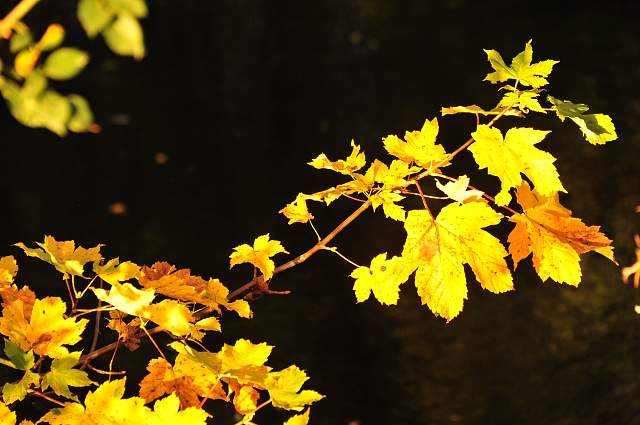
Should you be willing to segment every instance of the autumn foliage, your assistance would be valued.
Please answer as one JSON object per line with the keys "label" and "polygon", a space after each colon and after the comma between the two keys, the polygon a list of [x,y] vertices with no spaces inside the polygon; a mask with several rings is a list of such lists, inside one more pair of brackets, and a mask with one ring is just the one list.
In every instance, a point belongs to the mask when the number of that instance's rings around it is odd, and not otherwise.
{"label": "autumn foliage", "polygon": [[[523,118],[533,111],[575,121],[588,143],[603,144],[616,138],[615,129],[608,115],[586,114],[587,106],[546,96],[549,106],[542,106],[540,96],[555,63],[554,59],[533,63],[531,43],[507,65],[495,50],[486,50],[493,71],[484,78],[492,84],[510,82],[500,88],[503,94],[495,108],[486,110],[476,105],[442,108],[442,115],[471,114],[477,125],[469,140],[453,151],[438,142],[438,119],[427,119],[421,129],[382,138],[383,146],[393,158],[389,164],[374,158],[370,163],[354,140],[348,158],[332,161],[323,153],[308,163],[314,168],[331,170],[344,176],[346,182],[313,194],[298,193],[294,201],[279,211],[292,223],[308,223],[315,230],[308,200],[329,204],[340,198],[349,198],[359,207],[328,235],[318,235],[318,243],[306,252],[277,267],[272,258],[278,254],[288,254],[280,241],[271,240],[268,234],[257,237],[253,243],[240,245],[230,254],[230,267],[250,263],[254,270],[249,282],[231,293],[217,278],[204,279],[160,261],[148,267],[101,257],[99,246],[87,249],[46,236],[38,249],[16,244],[26,255],[48,262],[61,273],[69,293],[68,303],[57,297],[38,298],[27,286],[14,283],[19,266],[12,255],[0,259],[0,294],[3,300],[0,332],[5,336],[5,358],[0,363],[25,373],[20,380],[4,384],[0,416],[6,424],[16,423],[15,414],[8,409],[28,396],[43,397],[55,404],[38,422],[56,424],[146,423],[151,424],[204,424],[207,418],[207,403],[231,402],[242,419],[238,423],[251,424],[256,412],[267,405],[305,413],[293,415],[286,425],[307,424],[310,405],[324,396],[301,387],[309,377],[296,365],[277,371],[266,365],[273,346],[241,339],[234,344],[214,348],[202,346],[203,335],[223,329],[218,319],[224,309],[244,318],[252,317],[249,301],[270,292],[269,283],[273,276],[301,263],[320,250],[330,250],[354,265],[351,275],[356,302],[364,302],[373,295],[381,304],[397,304],[401,286],[412,278],[421,299],[434,314],[449,322],[461,313],[468,294],[465,263],[483,288],[497,294],[515,289],[512,271],[530,256],[539,278],[577,286],[581,279],[580,255],[593,250],[615,262],[611,241],[594,226],[587,226],[560,203],[559,192],[566,192],[550,153],[536,147],[550,132],[521,126],[500,130],[494,124],[503,118]],[[328,244],[334,237],[369,207],[404,225],[406,240],[396,256],[381,252],[367,265],[357,265]],[[135,352],[141,339],[167,331],[177,340],[168,347],[178,354],[173,362],[167,360],[165,347],[156,346],[159,356],[150,360],[137,397],[122,398],[127,378],[113,379],[109,371],[96,371],[90,361],[123,346]],[[469,149],[479,168],[500,180],[501,190],[492,196],[471,185],[468,176],[446,175],[445,169],[459,153]],[[68,349],[79,342],[93,314],[98,321],[101,313],[109,314],[108,328],[117,334],[117,341],[105,347],[94,347],[86,354]],[[422,186],[434,184],[449,203],[436,212]],[[78,299],[95,295],[97,308],[89,310],[78,309]],[[509,227],[508,240],[502,241],[490,231],[496,225]],[[73,393],[72,387],[92,387],[83,401]],[[49,370],[41,369],[44,359],[51,359]],[[420,207],[405,201],[414,196]],[[479,121],[487,116],[493,118],[484,125]]]}

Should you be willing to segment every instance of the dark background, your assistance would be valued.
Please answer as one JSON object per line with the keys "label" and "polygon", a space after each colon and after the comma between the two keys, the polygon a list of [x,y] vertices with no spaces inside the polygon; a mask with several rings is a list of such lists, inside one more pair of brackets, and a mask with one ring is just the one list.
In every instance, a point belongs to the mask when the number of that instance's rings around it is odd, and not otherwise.
{"label": "dark background", "polygon": [[[300,192],[311,193],[344,181],[328,171],[317,171],[305,164],[323,151],[333,160],[348,156],[352,137],[373,158],[391,162],[380,142],[383,136],[420,129],[426,118],[438,117],[441,106],[477,104],[489,109],[499,101],[498,87],[482,80],[491,69],[482,49],[497,49],[508,63],[533,38],[534,60],[560,59],[550,77],[549,94],[591,107],[591,112],[611,115],[620,139],[600,147],[588,144],[574,124],[549,116],[503,119],[497,127],[528,126],[553,131],[539,146],[559,158],[556,164],[567,193],[560,201],[588,225],[597,224],[613,240],[621,267],[635,262],[633,236],[638,230],[640,121],[640,4],[636,1],[470,1],[346,0],[291,1],[229,0],[149,0],[150,16],[143,21],[148,54],[140,63],[113,55],[100,40],[88,41],[74,18],[76,3],[44,0],[30,14],[26,21],[35,31],[53,20],[68,27],[67,43],[91,51],[92,61],[77,79],[54,86],[62,93],[78,92],[88,98],[103,132],[60,138],[44,130],[23,128],[2,108],[2,140],[0,256],[15,255],[21,268],[16,282],[40,289],[39,295],[64,293],[58,272],[9,245],[20,241],[33,248],[46,234],[87,247],[104,243],[103,256],[147,265],[164,260],[204,277],[218,277],[232,290],[251,280],[250,266],[228,267],[232,248],[267,232],[292,254],[275,256],[278,265],[310,248],[317,240],[308,225],[290,225],[278,212]],[[213,351],[242,337],[276,346],[268,364],[279,369],[295,363],[312,377],[305,386],[328,396],[312,406],[311,424],[639,424],[640,420],[640,319],[634,311],[640,292],[620,281],[620,268],[593,252],[582,256],[583,281],[578,289],[538,279],[527,258],[514,274],[516,290],[499,296],[482,290],[470,273],[469,298],[461,315],[448,324],[421,305],[411,282],[405,283],[398,306],[382,307],[373,299],[357,305],[352,291],[351,266],[333,254],[321,252],[305,263],[275,277],[271,289],[293,291],[287,296],[264,296],[252,304],[255,318],[249,321],[227,313],[222,320],[223,333],[208,337],[207,344]],[[362,265],[381,252],[398,255],[405,235],[402,225],[368,211],[334,240],[341,253]],[[443,116],[438,140],[450,153],[468,139],[475,126],[475,116]],[[329,207],[310,205],[318,230],[325,235],[357,207],[353,202],[339,201]],[[469,152],[458,155],[449,175],[469,174],[472,184],[494,195],[499,189],[498,180],[476,170]],[[147,357],[120,351],[117,368],[135,364],[139,372],[157,352],[145,343]],[[221,402],[208,402],[216,424],[234,423],[230,408]],[[255,418],[262,425],[282,423],[291,414],[268,407]],[[136,395],[138,378],[129,376],[130,395]],[[116,202],[127,207],[125,214],[113,214]],[[165,164],[157,162],[159,152],[168,158]],[[509,224],[498,233],[506,238]]]}

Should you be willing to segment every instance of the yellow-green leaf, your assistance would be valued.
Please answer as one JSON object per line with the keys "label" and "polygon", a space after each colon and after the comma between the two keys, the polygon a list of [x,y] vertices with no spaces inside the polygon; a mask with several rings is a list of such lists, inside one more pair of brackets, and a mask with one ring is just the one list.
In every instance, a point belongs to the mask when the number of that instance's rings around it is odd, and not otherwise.
{"label": "yellow-green leaf", "polygon": [[118,15],[115,21],[106,27],[102,32],[102,34],[108,46],[114,53],[125,56],[132,56],[138,60],[142,59],[146,53],[143,36],[143,32],[139,22],[134,15],[127,12],[123,12]]}
{"label": "yellow-green leaf", "polygon": [[488,74],[484,80],[493,83],[503,82],[509,79],[513,79],[523,85],[537,88],[545,85],[549,83],[545,78],[551,73],[553,66],[559,61],[551,60],[547,60],[532,64],[532,48],[530,40],[525,46],[525,50],[513,58],[511,65],[507,66],[499,53],[494,50],[485,50],[492,67],[496,71]]}
{"label": "yellow-green leaf", "polygon": [[552,103],[557,114],[561,121],[568,117],[577,124],[583,133],[586,140],[593,144],[603,144],[618,138],[615,131],[615,127],[611,119],[608,115],[600,114],[582,114],[590,108],[583,104],[574,104],[569,101],[562,101],[548,95],[547,99]]}
{"label": "yellow-green leaf", "polygon": [[59,80],[67,80],[73,78],[79,74],[89,62],[89,55],[85,52],[79,49],[71,47],[63,47],[55,50],[47,56],[42,71],[44,75],[52,79]]}
{"label": "yellow-green leaf", "polygon": [[93,270],[96,274],[99,277],[110,284],[124,282],[136,276],[140,270],[140,266],[128,261],[121,264],[119,262],[119,258],[111,259],[104,265],[100,265],[98,261],[93,262]]}
{"label": "yellow-green leaf", "polygon": [[55,266],[57,270],[63,273],[63,278],[66,279],[71,275],[83,277],[84,265],[88,262],[98,261],[103,258],[99,253],[100,247],[105,246],[101,244],[93,248],[86,249],[81,247],[75,248],[75,241],[57,241],[51,236],[45,236],[45,243],[37,243],[42,249],[34,249],[28,248],[21,242],[14,244],[24,250],[27,256],[36,257]]}
{"label": "yellow-green leaf", "polygon": [[550,154],[533,146],[542,141],[549,132],[537,130],[530,128],[512,128],[508,130],[504,138],[499,129],[484,125],[480,125],[472,135],[475,141],[469,148],[480,168],[486,168],[489,174],[499,177],[503,186],[496,199],[497,205],[507,205],[511,200],[510,189],[521,184],[522,180],[521,174],[526,175],[534,184],[539,193],[545,196],[558,191],[566,191],[560,181],[558,173],[553,163],[556,159]]}

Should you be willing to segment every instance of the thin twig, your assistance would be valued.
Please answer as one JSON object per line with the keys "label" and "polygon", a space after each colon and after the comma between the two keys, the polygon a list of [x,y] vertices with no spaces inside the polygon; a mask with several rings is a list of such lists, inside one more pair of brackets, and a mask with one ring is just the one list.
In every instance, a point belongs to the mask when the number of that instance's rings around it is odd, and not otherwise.
{"label": "thin twig", "polygon": [[15,6],[0,22],[0,37],[8,39],[11,35],[11,31],[17,22],[21,20],[40,0],[23,0]]}

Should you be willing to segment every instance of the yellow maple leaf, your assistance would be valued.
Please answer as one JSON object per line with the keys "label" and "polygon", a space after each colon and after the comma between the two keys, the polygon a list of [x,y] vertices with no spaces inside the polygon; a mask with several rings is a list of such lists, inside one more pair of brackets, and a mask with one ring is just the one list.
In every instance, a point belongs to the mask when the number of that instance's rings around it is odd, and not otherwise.
{"label": "yellow maple leaf", "polygon": [[[73,345],[81,340],[81,335],[89,320],[83,319],[76,321],[75,317],[65,318],[66,305],[60,298],[50,297],[40,300],[35,298],[33,292],[24,289],[16,292],[22,299],[2,295],[4,300],[2,315],[0,319],[0,332],[25,351],[32,349],[35,354],[56,358],[69,354],[68,349],[62,345]],[[23,299],[33,303],[31,307]]]}
{"label": "yellow maple leaf", "polygon": [[244,244],[234,248],[235,252],[230,255],[230,268],[237,264],[249,263],[260,269],[266,281],[272,278],[275,267],[273,261],[269,258],[279,253],[288,253],[283,247],[279,241],[269,239],[269,234],[265,234],[255,239],[253,247]]}
{"label": "yellow maple leaf", "polygon": [[190,332],[189,322],[193,322],[193,317],[190,312],[186,307],[175,300],[166,299],[156,304],[150,304],[156,296],[153,289],[140,290],[128,283],[120,284],[115,282],[109,291],[99,288],[90,288],[98,298],[112,305],[117,309],[126,313],[146,319],[164,327],[169,331],[179,336],[187,336]]}
{"label": "yellow maple leaf", "polygon": [[138,278],[139,283],[145,288],[152,289],[156,292],[183,301],[190,302],[196,302],[211,307],[220,313],[220,310],[217,302],[205,293],[208,286],[208,282],[199,276],[192,276],[189,269],[182,269],[178,270],[174,267],[165,262],[157,262],[150,267],[144,266],[142,269]]}
{"label": "yellow maple leaf", "polygon": [[[442,145],[435,143],[439,128],[436,117],[432,121],[426,120],[420,131],[406,132],[405,137],[406,142],[401,140],[397,135],[390,135],[383,139],[384,146],[388,153],[409,164],[414,162],[418,165],[427,169],[431,168],[443,160],[448,156]],[[444,164],[440,166],[445,166],[449,164]]]}
{"label": "yellow maple leaf", "polygon": [[307,223],[309,220],[314,218],[312,214],[308,211],[304,194],[299,193],[293,203],[289,204],[278,212],[285,215],[285,217],[289,219],[288,225],[298,222],[301,223]]}
{"label": "yellow maple leaf", "polygon": [[399,269],[396,265],[400,258],[394,257],[390,259],[386,259],[386,252],[373,258],[370,267],[361,266],[355,269],[349,276],[356,279],[353,288],[356,296],[357,302],[362,302],[368,299],[372,291],[378,301],[382,304],[395,305],[399,297],[399,285],[403,283],[408,279],[408,275],[402,275]]}
{"label": "yellow maple leaf", "polygon": [[196,406],[187,408],[183,410],[179,410],[180,404],[178,398],[174,393],[167,397],[154,403],[154,411],[148,417],[148,423],[156,425],[206,425],[206,420],[209,416],[206,411]]}
{"label": "yellow maple leaf", "polygon": [[121,264],[119,262],[119,258],[116,258],[109,261],[104,265],[100,265],[98,261],[93,262],[93,270],[95,274],[108,283],[119,282],[123,282],[136,276],[140,270],[140,266],[128,261]]}
{"label": "yellow maple leaf", "polygon": [[470,179],[466,175],[458,177],[457,181],[451,181],[443,185],[436,179],[436,186],[445,193],[448,197],[461,203],[468,201],[477,201],[481,199],[484,193],[477,190],[467,190]]}
{"label": "yellow maple leaf", "polygon": [[228,302],[229,289],[225,286],[217,279],[210,279],[207,286],[206,293],[207,296],[212,298],[215,302],[231,311],[235,311],[240,316],[246,318],[252,318],[252,312],[250,309],[249,303],[245,300],[241,299],[235,300],[232,302]]}
{"label": "yellow maple leaf", "polygon": [[361,175],[354,172],[352,176],[357,180],[352,181],[318,192],[309,195],[303,194],[304,199],[320,202],[324,202],[328,205],[337,199],[344,195],[348,195],[354,193],[366,191],[370,187],[363,183],[361,179]]}
{"label": "yellow maple leaf", "polygon": [[237,412],[243,415],[249,414],[255,412],[260,394],[252,386],[246,385],[236,390],[234,395],[233,402]]}
{"label": "yellow maple leaf", "polygon": [[188,359],[179,353],[174,367],[162,358],[152,359],[147,367],[149,373],[140,383],[140,396],[148,403],[166,394],[174,394],[178,397],[180,404],[183,409],[194,406],[201,404],[198,396],[207,396],[212,399],[224,399],[226,395],[217,376],[204,366]]}
{"label": "yellow maple leaf", "polygon": [[598,252],[615,263],[613,249],[610,245],[612,241],[599,231],[600,226],[586,226],[580,219],[571,217],[571,211],[560,205],[557,193],[547,197],[541,197],[531,190],[528,184],[525,182],[517,188],[517,199],[522,205],[524,210],[523,214],[516,214],[508,219],[517,225],[508,237],[509,251],[514,261],[514,269],[519,262],[533,252],[533,264],[538,274],[544,282],[549,277],[559,283],[567,283],[574,286],[579,284],[582,276],[579,261],[579,255],[591,251]]}
{"label": "yellow maple leaf", "polygon": [[374,195],[370,198],[374,212],[378,206],[382,205],[386,217],[399,221],[405,221],[405,213],[404,208],[396,203],[404,199],[404,196],[397,193],[385,190]]}
{"label": "yellow maple leaf", "polygon": [[15,425],[17,420],[16,413],[12,411],[8,408],[4,402],[0,401],[0,425]]}
{"label": "yellow maple leaf", "polygon": [[496,293],[500,293],[513,289],[512,277],[504,258],[508,254],[498,239],[481,228],[498,223],[503,216],[484,203],[473,202],[461,205],[456,203],[450,204],[443,208],[435,220],[426,210],[413,210],[408,213],[405,226],[408,235],[402,251],[404,273],[409,273],[416,269],[416,284],[423,303],[428,305],[431,310],[449,321],[462,311],[463,303],[467,296],[466,282],[463,265],[468,263],[482,287]]}
{"label": "yellow maple leaf", "polygon": [[530,128],[513,128],[508,130],[504,138],[499,129],[481,125],[471,134],[476,141],[467,148],[471,151],[480,169],[487,168],[488,173],[501,179],[502,189],[495,198],[497,205],[508,205],[512,198],[508,190],[519,185],[523,182],[521,174],[527,176],[540,194],[547,196],[559,191],[566,192],[559,179],[559,175],[553,163],[556,159],[550,154],[533,146],[542,141],[549,132],[537,130]]}
{"label": "yellow maple leaf", "polygon": [[144,406],[144,399],[137,397],[133,397],[126,399],[121,398],[124,394],[126,378],[118,380],[104,382],[93,392],[89,392],[85,399],[85,405],[78,403],[66,403],[65,407],[54,409],[43,416],[39,421],[55,425],[71,424],[78,425],[133,424],[147,424],[151,413],[150,409]]}
{"label": "yellow maple leaf", "polygon": [[12,284],[15,277],[18,271],[17,263],[13,256],[6,256],[1,258],[0,259],[0,288],[3,288]]}
{"label": "yellow maple leaf", "polygon": [[318,169],[329,169],[338,172],[342,174],[349,175],[363,167],[366,162],[365,154],[360,152],[360,146],[355,144],[353,140],[351,142],[352,152],[346,160],[339,160],[334,162],[330,161],[324,153],[321,154],[310,162],[308,164]]}
{"label": "yellow maple leaf", "polygon": [[99,253],[100,247],[105,246],[100,244],[95,247],[87,249],[79,247],[76,250],[74,241],[57,241],[51,236],[45,236],[45,243],[37,243],[42,249],[35,249],[27,248],[22,242],[13,245],[23,249],[27,256],[36,257],[55,266],[57,270],[63,273],[63,279],[67,279],[70,275],[83,277],[84,265],[88,262],[98,261],[103,258]]}

